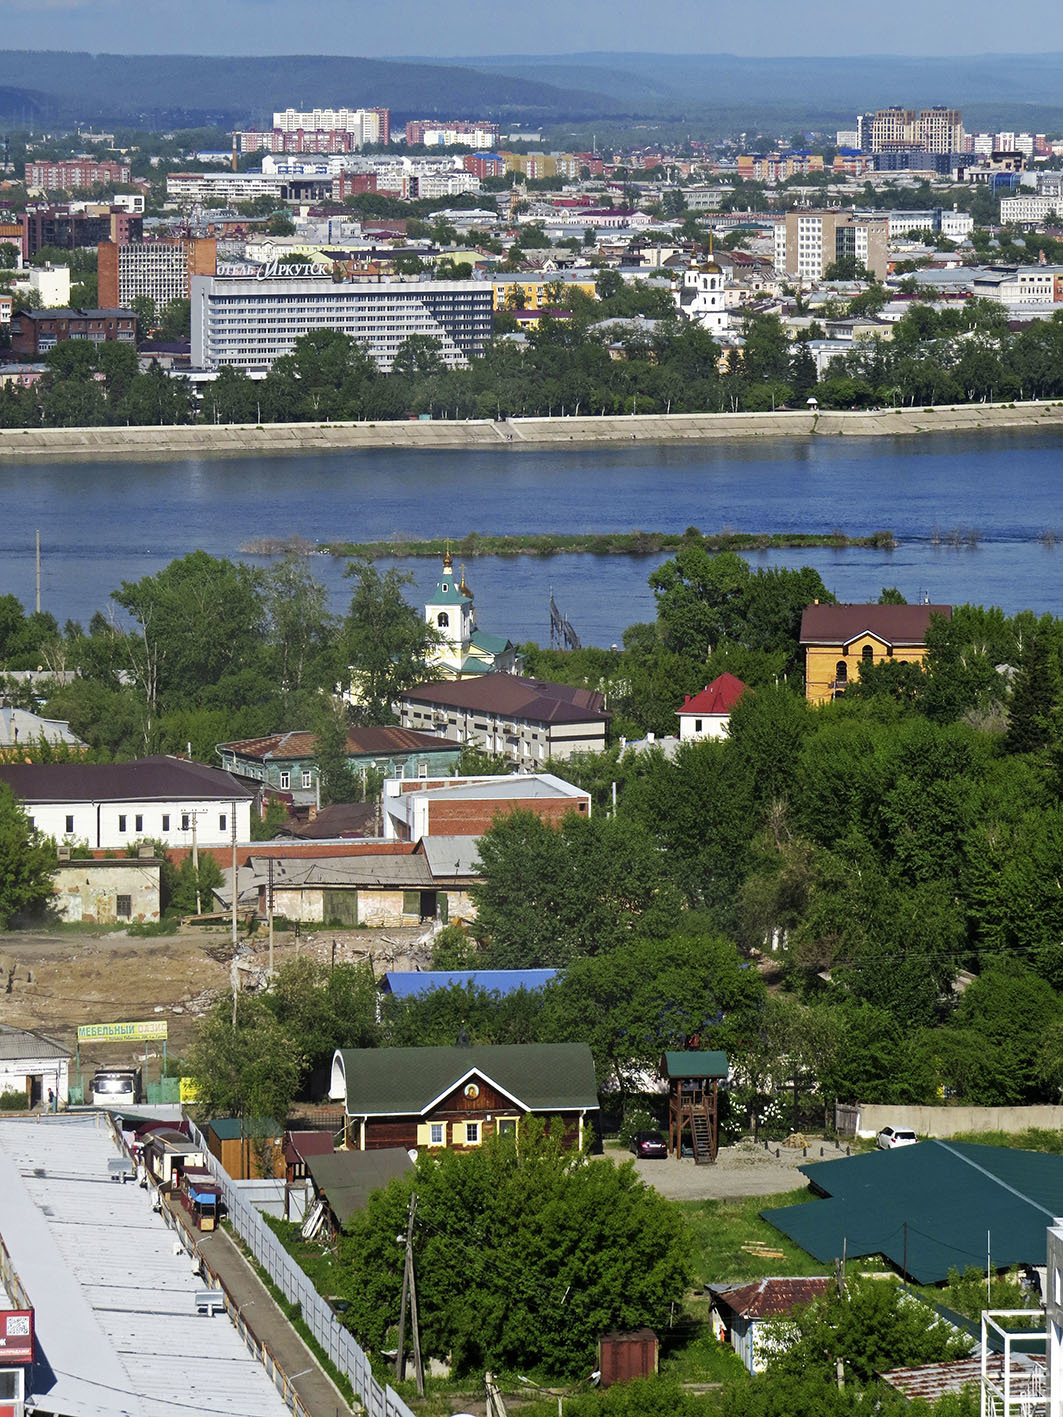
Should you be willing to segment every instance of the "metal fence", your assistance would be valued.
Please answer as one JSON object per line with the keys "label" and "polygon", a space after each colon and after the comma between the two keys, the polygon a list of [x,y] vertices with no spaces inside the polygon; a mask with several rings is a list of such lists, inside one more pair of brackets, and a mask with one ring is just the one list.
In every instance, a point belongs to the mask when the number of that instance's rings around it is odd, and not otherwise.
{"label": "metal fence", "polygon": [[339,1324],[331,1308],[317,1291],[310,1279],[268,1226],[260,1212],[251,1205],[208,1149],[201,1133],[193,1124],[193,1135],[206,1155],[207,1163],[222,1191],[232,1225],[256,1259],[289,1301],[300,1305],[302,1317],[324,1352],[337,1369],[347,1376],[370,1417],[414,1417],[413,1413],[391,1386],[380,1384],[373,1374],[368,1357],[347,1331]]}

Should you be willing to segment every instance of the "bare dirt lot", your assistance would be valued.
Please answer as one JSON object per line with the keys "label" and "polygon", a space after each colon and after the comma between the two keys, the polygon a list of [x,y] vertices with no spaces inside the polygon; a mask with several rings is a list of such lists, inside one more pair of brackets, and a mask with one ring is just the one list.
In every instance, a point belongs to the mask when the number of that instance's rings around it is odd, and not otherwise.
{"label": "bare dirt lot", "polygon": [[[819,1137],[809,1136],[807,1149],[772,1143],[770,1149],[747,1140],[720,1149],[715,1164],[697,1166],[692,1159],[635,1159],[635,1166],[640,1177],[666,1197],[678,1200],[725,1199],[775,1194],[806,1185],[806,1179],[797,1168],[846,1155],[845,1147]],[[632,1159],[628,1152],[608,1146],[606,1156],[618,1161]]]}
{"label": "bare dirt lot", "polygon": [[[0,934],[0,1023],[42,1031],[73,1049],[78,1025],[165,1017],[168,1023],[168,1054],[177,1058],[190,1041],[194,1026],[216,995],[231,988],[232,947],[230,933],[222,927],[190,927],[173,936],[137,938],[122,932],[13,932]],[[359,931],[304,934],[299,941],[289,934],[275,936],[275,963],[279,965],[300,952],[330,962],[334,948],[336,962],[371,958],[378,973],[393,967],[407,967],[420,955],[419,930]],[[264,933],[249,941],[240,932],[240,976],[244,986],[255,987],[268,963],[268,945]],[[101,1064],[121,1062],[143,1048],[108,1044],[80,1050],[83,1069],[89,1070]]]}

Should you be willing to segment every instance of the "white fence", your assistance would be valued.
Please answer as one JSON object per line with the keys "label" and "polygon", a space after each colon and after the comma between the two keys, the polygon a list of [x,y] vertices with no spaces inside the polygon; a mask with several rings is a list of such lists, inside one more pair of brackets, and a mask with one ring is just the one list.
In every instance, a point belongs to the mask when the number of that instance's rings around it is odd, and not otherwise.
{"label": "white fence", "polygon": [[206,1155],[208,1165],[222,1191],[232,1225],[257,1260],[289,1301],[300,1305],[303,1319],[329,1359],[350,1381],[370,1417],[414,1417],[413,1413],[390,1385],[381,1385],[373,1374],[367,1355],[336,1319],[330,1307],[318,1293],[309,1278],[267,1225],[259,1211],[248,1202],[217,1160],[207,1149],[205,1140],[193,1125],[193,1133]]}

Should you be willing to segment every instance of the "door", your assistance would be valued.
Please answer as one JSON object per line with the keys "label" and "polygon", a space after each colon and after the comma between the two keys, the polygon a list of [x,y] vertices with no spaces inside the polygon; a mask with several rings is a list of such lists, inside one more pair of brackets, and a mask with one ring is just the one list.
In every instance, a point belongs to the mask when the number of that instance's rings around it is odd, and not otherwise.
{"label": "door", "polygon": [[333,890],[322,891],[323,919],[324,923],[336,922],[345,926],[358,926],[358,899],[356,890]]}

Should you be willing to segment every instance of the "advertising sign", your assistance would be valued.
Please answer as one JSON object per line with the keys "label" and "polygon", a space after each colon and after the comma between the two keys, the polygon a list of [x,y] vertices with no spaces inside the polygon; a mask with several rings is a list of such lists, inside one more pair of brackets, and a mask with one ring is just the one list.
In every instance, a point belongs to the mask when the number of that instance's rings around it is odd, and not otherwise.
{"label": "advertising sign", "polygon": [[0,1310],[0,1364],[31,1364],[34,1360],[34,1336],[33,1309],[28,1310]]}
{"label": "advertising sign", "polygon": [[194,1079],[186,1077],[181,1077],[179,1081],[179,1101],[182,1103],[194,1103],[201,1100],[198,1088]]}
{"label": "advertising sign", "polygon": [[77,1033],[77,1043],[97,1041],[134,1041],[165,1040],[168,1036],[168,1026],[165,1019],[79,1026]]}

